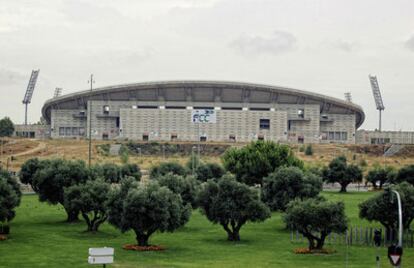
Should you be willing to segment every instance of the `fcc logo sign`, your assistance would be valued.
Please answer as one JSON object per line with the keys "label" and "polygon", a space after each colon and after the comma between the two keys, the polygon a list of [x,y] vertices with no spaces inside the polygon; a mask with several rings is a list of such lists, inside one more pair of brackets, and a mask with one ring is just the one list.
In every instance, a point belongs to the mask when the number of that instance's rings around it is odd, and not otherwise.
{"label": "fcc logo sign", "polygon": [[193,123],[216,123],[216,115],[215,110],[211,109],[204,109],[202,110],[192,110],[192,112],[191,119]]}

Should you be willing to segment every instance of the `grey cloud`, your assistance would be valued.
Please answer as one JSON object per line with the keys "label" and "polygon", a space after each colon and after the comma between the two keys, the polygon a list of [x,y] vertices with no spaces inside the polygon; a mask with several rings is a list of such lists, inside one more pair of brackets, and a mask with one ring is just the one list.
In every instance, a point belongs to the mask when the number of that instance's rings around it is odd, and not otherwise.
{"label": "grey cloud", "polygon": [[290,33],[282,31],[274,31],[271,35],[267,36],[249,35],[243,35],[237,38],[230,43],[230,47],[235,49],[244,55],[248,55],[271,54],[276,55],[291,51],[296,47],[297,39]]}
{"label": "grey cloud", "polygon": [[346,52],[351,52],[356,50],[359,46],[359,44],[355,42],[348,41],[342,40],[337,40],[339,41],[335,42],[333,46],[336,48]]}
{"label": "grey cloud", "polygon": [[414,51],[414,33],[405,43],[405,47],[412,51]]}
{"label": "grey cloud", "polygon": [[18,72],[2,68],[0,68],[0,86],[6,86],[18,84],[27,79],[28,81],[28,76],[26,76]]}

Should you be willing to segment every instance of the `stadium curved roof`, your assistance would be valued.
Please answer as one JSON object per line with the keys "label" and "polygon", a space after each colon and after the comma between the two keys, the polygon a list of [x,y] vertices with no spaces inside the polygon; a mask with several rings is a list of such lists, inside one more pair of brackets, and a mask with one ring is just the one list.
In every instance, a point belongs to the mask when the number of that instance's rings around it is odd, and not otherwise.
{"label": "stadium curved roof", "polygon": [[216,81],[159,81],[155,82],[148,82],[119,85],[97,88],[93,90],[87,90],[60,96],[46,101],[42,109],[42,115],[50,123],[51,109],[73,109],[86,108],[88,100],[136,101],[141,103],[150,102],[172,103],[183,102],[189,102],[198,103],[202,105],[206,103],[224,103],[240,104],[240,106],[266,105],[270,107],[276,104],[319,104],[321,108],[321,114],[326,113],[356,113],[356,127],[361,126],[365,118],[365,115],[361,106],[339,99],[307,91],[277,86],[238,82]]}

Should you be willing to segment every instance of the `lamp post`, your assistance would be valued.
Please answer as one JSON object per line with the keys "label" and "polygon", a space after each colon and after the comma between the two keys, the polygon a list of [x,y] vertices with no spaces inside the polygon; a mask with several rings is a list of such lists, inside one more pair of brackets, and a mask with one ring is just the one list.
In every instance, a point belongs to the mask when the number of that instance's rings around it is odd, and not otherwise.
{"label": "lamp post", "polygon": [[[92,130],[92,102],[91,100],[92,94],[91,94],[89,102],[89,140],[89,149],[88,164],[89,168],[91,167],[91,163],[92,145],[92,136],[91,138]],[[90,80],[88,81],[90,84],[90,90],[92,93],[93,87],[93,83],[95,82],[93,79],[93,74],[90,75]]]}

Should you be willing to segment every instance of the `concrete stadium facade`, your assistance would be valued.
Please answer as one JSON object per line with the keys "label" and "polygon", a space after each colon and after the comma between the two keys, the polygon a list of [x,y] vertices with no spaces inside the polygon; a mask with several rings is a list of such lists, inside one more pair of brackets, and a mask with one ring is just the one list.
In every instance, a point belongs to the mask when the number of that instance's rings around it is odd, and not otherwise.
{"label": "concrete stadium facade", "polygon": [[244,142],[260,139],[291,143],[355,143],[356,130],[364,121],[365,115],[361,107],[353,103],[311,92],[283,87],[234,82],[206,81],[167,81],[130,84],[99,88],[89,91],[83,91],[47,100],[42,109],[42,115],[50,127],[50,137],[55,138],[76,138],[89,137],[89,127],[93,139],[121,139],[153,141],[205,141],[226,142],[231,141]]}

